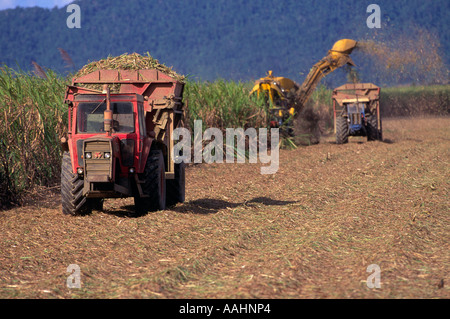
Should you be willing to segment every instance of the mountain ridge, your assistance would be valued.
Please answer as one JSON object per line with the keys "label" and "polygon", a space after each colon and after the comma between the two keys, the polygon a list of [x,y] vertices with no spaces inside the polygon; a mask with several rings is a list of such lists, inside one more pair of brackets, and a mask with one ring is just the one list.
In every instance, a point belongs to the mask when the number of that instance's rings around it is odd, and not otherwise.
{"label": "mountain ridge", "polygon": [[[399,34],[410,34],[416,25],[437,37],[443,62],[449,64],[450,37],[448,24],[450,8],[449,1],[439,0],[424,2],[416,0],[391,2],[382,0],[377,2],[381,9],[382,29],[369,29],[365,23],[369,14],[366,10],[371,1],[352,0],[340,1],[321,0],[287,1],[232,1],[218,0],[211,2],[196,0],[188,1],[168,0],[160,1],[79,0],[72,2],[79,5],[81,10],[81,29],[69,29],[65,23],[69,15],[65,9],[19,8],[0,11],[0,62],[14,68],[18,66],[25,71],[32,70],[32,61],[61,73],[74,72],[89,62],[112,56],[136,52],[142,54],[148,52],[159,61],[192,78],[211,81],[221,77],[227,80],[245,81],[262,77],[269,68],[278,76],[289,77],[298,82],[302,82],[312,65],[324,57],[335,41],[344,38],[387,41],[395,41]],[[354,58],[360,77],[363,81],[382,82],[389,84],[390,79],[386,76],[373,76],[378,68],[357,53]],[[326,78],[323,83],[331,85],[347,80],[345,70],[337,70],[335,75]],[[67,68],[57,48],[63,48],[71,57],[76,67],[72,69]],[[405,82],[421,82],[406,77]],[[421,81],[434,82],[430,78]]]}

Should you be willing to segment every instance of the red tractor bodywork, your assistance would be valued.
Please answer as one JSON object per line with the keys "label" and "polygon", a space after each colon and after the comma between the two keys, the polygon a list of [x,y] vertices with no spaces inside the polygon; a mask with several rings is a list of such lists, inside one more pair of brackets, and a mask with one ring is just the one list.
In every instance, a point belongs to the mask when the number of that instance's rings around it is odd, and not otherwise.
{"label": "red tractor bodywork", "polygon": [[[98,70],[72,80],[72,85],[68,86],[65,95],[65,102],[68,106],[68,136],[62,139],[63,149],[70,154],[72,174],[82,176],[83,182],[83,196],[90,198],[99,198],[143,195],[138,176],[143,173],[151,150],[158,149],[164,155],[165,179],[175,179],[175,167],[172,155],[173,141],[172,137],[173,131],[180,123],[183,115],[182,95],[185,84],[157,70],[149,70]],[[86,85],[102,85],[103,90],[86,89]],[[111,88],[116,89],[120,85],[119,93],[108,93]],[[105,125],[109,117],[111,124]]]}

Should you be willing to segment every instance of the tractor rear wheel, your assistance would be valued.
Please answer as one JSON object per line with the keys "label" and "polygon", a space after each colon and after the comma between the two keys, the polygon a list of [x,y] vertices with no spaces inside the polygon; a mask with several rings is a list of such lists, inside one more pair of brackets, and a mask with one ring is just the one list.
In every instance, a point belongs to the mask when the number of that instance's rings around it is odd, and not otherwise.
{"label": "tractor rear wheel", "polygon": [[340,116],[336,118],[336,144],[341,144],[348,143],[348,133],[349,135],[348,128],[348,122],[346,117],[344,117]]}
{"label": "tractor rear wheel", "polygon": [[175,179],[168,179],[166,182],[166,206],[172,206],[178,203],[183,203],[185,199],[185,162],[175,164]]}
{"label": "tractor rear wheel", "polygon": [[369,141],[382,140],[381,129],[382,128],[378,128],[378,122],[376,113],[371,115],[367,117],[367,140]]}
{"label": "tractor rear wheel", "polygon": [[166,206],[166,191],[165,168],[163,153],[159,150],[151,150],[148,156],[145,168],[143,173],[139,175],[139,179],[143,181],[141,185],[143,193],[145,197],[141,197],[137,195],[134,197],[136,214],[143,215],[151,211],[164,210]]}
{"label": "tractor rear wheel", "polygon": [[64,152],[62,161],[61,170],[61,194],[62,210],[64,214],[71,215],[83,215],[88,214],[92,212],[92,204],[90,200],[83,196],[83,192],[84,180],[77,174],[73,174],[72,169],[71,158],[69,152]]}

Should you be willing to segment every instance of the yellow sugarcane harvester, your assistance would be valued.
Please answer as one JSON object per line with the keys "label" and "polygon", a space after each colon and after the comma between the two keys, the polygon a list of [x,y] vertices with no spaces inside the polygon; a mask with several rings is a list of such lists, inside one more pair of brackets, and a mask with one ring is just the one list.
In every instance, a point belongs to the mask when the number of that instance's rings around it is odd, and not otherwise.
{"label": "yellow sugarcane harvester", "polygon": [[334,44],[331,50],[329,50],[327,55],[312,67],[307,77],[301,86],[296,83],[292,80],[284,77],[274,77],[272,71],[268,71],[267,76],[256,81],[250,94],[264,94],[270,113],[270,126],[284,128],[286,133],[290,135],[293,135],[292,124],[293,118],[298,115],[323,77],[337,69],[347,64],[354,66],[353,60],[349,56],[358,43],[350,39],[341,39]]}

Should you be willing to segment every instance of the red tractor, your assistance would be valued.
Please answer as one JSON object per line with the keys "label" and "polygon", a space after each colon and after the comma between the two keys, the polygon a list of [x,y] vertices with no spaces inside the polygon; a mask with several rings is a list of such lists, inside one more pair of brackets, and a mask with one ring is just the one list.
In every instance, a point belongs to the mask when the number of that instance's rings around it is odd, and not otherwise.
{"label": "red tractor", "polygon": [[[65,102],[68,106],[68,134],[60,140],[64,151],[61,170],[61,193],[63,214],[73,215],[88,214],[94,209],[101,210],[104,198],[127,197],[134,197],[136,214],[141,215],[150,211],[163,210],[166,206],[185,201],[185,167],[183,162],[176,163],[172,151],[174,144],[172,137],[173,130],[181,124],[184,106],[182,100],[184,84],[164,73],[154,69],[144,70],[98,70],[72,80],[72,85],[68,86],[65,95]],[[89,89],[89,85],[101,86],[102,90]],[[111,93],[113,88],[116,92],[119,87],[118,93]]]}

